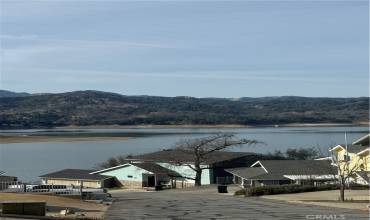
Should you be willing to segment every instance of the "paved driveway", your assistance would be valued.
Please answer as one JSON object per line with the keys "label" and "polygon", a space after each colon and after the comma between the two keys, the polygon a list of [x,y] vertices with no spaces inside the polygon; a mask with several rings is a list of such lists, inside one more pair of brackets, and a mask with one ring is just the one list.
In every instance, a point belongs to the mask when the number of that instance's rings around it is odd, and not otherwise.
{"label": "paved driveway", "polygon": [[302,219],[350,219],[352,220],[369,219],[367,212],[346,209],[326,208],[326,207],[287,203],[280,201],[255,198],[247,198],[214,193],[215,189],[211,190],[169,190],[158,192],[119,192],[113,193],[113,197],[115,197],[115,201],[109,209],[106,215],[106,219],[110,220],[117,219],[246,219],[250,220],[257,219],[269,219],[280,220],[285,219],[289,220]]}

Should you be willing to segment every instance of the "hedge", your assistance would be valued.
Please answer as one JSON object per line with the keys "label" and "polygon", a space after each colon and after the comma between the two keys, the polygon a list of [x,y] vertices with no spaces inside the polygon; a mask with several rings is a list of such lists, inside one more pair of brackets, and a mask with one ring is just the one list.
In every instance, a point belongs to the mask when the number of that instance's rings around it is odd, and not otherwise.
{"label": "hedge", "polygon": [[284,185],[271,185],[252,187],[246,189],[242,189],[235,192],[234,195],[256,196],[268,195],[283,194],[293,193],[310,192],[317,191],[334,190],[339,189],[338,185],[324,185],[320,186],[302,185],[291,184],[288,184]]}

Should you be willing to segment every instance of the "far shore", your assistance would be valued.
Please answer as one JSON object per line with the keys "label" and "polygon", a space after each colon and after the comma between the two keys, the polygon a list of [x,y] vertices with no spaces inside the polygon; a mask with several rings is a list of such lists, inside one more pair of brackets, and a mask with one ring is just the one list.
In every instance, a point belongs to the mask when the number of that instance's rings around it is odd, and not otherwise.
{"label": "far shore", "polygon": [[282,127],[333,127],[356,126],[370,126],[370,120],[369,122],[347,123],[294,123],[282,124],[260,125],[251,125],[229,124],[215,124],[217,125],[209,124],[204,124],[200,125],[190,124],[168,125],[155,125],[151,124],[137,125],[89,125],[85,126],[73,125],[52,127],[48,128],[44,127],[24,128],[0,129],[0,134],[2,130],[3,131],[22,130],[40,129],[38,130],[59,129],[163,129],[170,128],[168,129],[185,128],[267,128],[271,127],[275,128]]}
{"label": "far shore", "polygon": [[[269,128],[294,127],[298,128],[313,127],[330,127],[353,126],[368,126],[369,123],[348,124],[332,123],[319,123],[315,124],[303,123],[293,123],[295,124],[273,125],[256,126],[240,125],[138,125],[134,126],[126,125],[128,126],[116,125],[102,125],[80,126],[66,126],[62,127],[50,128],[51,129],[58,129],[62,130],[75,129],[142,129],[179,129],[184,128],[193,129],[191,128],[197,129],[206,128],[213,129],[252,128]],[[73,135],[69,134],[57,135],[49,134],[51,135],[23,135],[5,134],[0,135],[0,144],[19,143],[47,142],[62,142],[85,141],[95,141],[118,140],[126,140],[132,138],[124,134],[115,135],[107,134],[100,134],[94,137],[94,134],[84,135]],[[41,130],[48,130],[48,128],[38,128]],[[4,131],[13,131],[11,130],[1,130]],[[73,130],[70,131],[73,133]]]}
{"label": "far shore", "polygon": [[97,137],[91,136],[87,137],[73,136],[0,136],[0,143],[4,144],[15,143],[22,143],[43,142],[63,142],[84,141],[96,141],[115,140],[127,140],[130,138],[128,137],[105,137],[101,136]]}
{"label": "far shore", "polygon": [[369,126],[370,122],[360,122],[358,123],[292,123],[288,124],[270,125],[250,125],[228,124],[206,125],[194,125],[190,124],[184,125],[131,125],[100,125],[78,126],[73,125],[67,126],[57,127],[55,128],[62,129],[117,129],[121,128],[126,129],[154,129],[159,128],[157,129],[164,128],[254,128],[277,127],[334,127],[339,126],[337,127],[346,126]]}

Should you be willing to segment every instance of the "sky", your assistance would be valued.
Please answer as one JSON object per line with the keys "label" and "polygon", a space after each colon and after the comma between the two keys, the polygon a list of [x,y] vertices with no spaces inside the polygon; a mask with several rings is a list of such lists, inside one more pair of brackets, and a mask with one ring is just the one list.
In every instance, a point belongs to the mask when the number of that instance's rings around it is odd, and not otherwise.
{"label": "sky", "polygon": [[369,4],[367,0],[262,1],[179,1],[88,1],[52,0],[38,1],[0,0],[1,78],[1,89],[23,92],[39,93],[50,92],[64,92],[78,90],[99,90],[131,95],[182,96],[207,97],[252,97],[293,95],[298,96],[323,97],[353,97],[369,95]]}

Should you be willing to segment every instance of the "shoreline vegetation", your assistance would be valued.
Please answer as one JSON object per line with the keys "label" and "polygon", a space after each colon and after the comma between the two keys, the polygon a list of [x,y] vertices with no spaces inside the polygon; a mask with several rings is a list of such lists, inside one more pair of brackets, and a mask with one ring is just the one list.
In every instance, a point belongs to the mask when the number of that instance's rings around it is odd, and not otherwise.
{"label": "shoreline vegetation", "polygon": [[[168,125],[139,125],[135,126],[107,125],[81,126],[68,126],[52,128],[51,129],[59,130],[78,129],[167,129],[174,129],[178,128],[179,129],[183,128],[194,129],[202,128],[207,129],[217,128],[221,129],[244,128],[265,128],[302,127],[330,127],[353,126],[368,126],[369,123],[364,122],[362,123],[353,124],[341,123],[318,123],[312,124],[304,123],[300,123],[277,125],[259,126],[237,125]],[[125,134],[117,134],[103,133],[95,134],[97,133],[87,134],[73,134],[72,136],[70,132],[63,134],[48,134],[38,135],[32,134],[28,135],[24,134],[17,135],[11,134],[12,129],[8,130],[0,130],[0,134],[5,131],[9,132],[10,134],[3,133],[0,137],[0,144],[22,143],[45,142],[63,142],[86,141],[95,141],[118,140],[127,140],[136,137]],[[50,129],[48,129],[40,129],[46,131]],[[73,133],[73,130],[70,131]]]}
{"label": "shoreline vegetation", "polygon": [[281,127],[331,127],[354,126],[370,126],[370,120],[369,122],[347,123],[295,123],[271,125],[246,125],[232,124],[228,124],[206,125],[208,124],[200,125],[193,125],[189,124],[179,125],[149,125],[151,124],[145,125],[99,125],[77,126],[74,125],[57,127],[55,128],[62,129],[117,129],[121,129],[119,128],[126,129],[124,128],[131,129],[149,129],[153,128],[154,129],[158,128],[159,129],[164,128],[162,129],[169,128],[226,128],[258,128]]}

